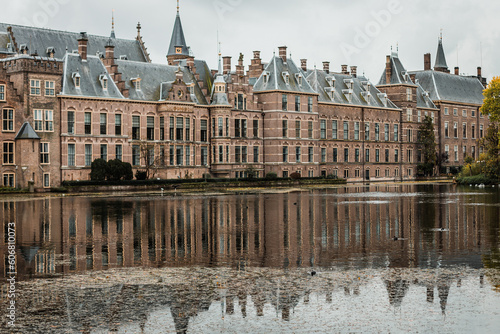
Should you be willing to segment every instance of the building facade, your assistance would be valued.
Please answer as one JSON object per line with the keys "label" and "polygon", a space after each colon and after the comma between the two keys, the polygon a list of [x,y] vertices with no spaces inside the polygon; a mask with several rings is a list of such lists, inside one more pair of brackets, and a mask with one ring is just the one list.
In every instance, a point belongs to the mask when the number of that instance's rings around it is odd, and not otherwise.
{"label": "building facade", "polygon": [[[487,124],[478,111],[482,99],[477,78],[467,78],[436,71],[406,72],[396,53],[389,57],[382,79],[376,87],[365,77],[357,75],[357,67],[344,65],[339,72],[330,71],[330,62],[324,62],[323,69],[308,69],[304,58],[298,66],[288,55],[285,46],[268,63],[262,61],[259,50],[254,52],[250,67],[245,72],[243,54],[233,68],[230,57],[220,57],[218,70],[211,70],[205,61],[195,58],[185,41],[180,16],[177,12],[166,64],[152,63],[141,37],[141,25],[137,25],[137,37],[133,40],[117,39],[113,28],[109,37],[73,33],[4,24],[0,24],[0,108],[2,112],[2,130],[1,135],[2,161],[1,170],[3,186],[49,189],[67,180],[89,180],[91,162],[98,158],[130,162],[135,170],[149,169],[151,178],[199,178],[205,176],[241,178],[253,172],[262,177],[271,172],[283,178],[295,173],[310,177],[334,175],[352,181],[414,180],[420,157],[417,141],[417,130],[424,115],[430,115],[437,120],[436,132],[441,153],[448,152],[448,157],[456,158],[456,146],[465,153],[449,163],[449,167],[461,164],[465,155],[477,156],[478,146],[476,140],[484,134]],[[470,96],[465,102],[456,91],[447,94],[429,89],[427,77],[445,75],[443,87],[459,79]],[[450,137],[450,129],[464,125],[464,136]],[[448,115],[446,111],[453,113],[460,109],[460,115]]]}

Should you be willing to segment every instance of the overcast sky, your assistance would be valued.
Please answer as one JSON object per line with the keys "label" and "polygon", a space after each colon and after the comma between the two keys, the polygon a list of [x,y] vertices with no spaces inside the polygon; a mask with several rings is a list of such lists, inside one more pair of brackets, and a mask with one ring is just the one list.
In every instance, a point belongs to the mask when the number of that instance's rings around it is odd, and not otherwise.
{"label": "overcast sky", "polygon": [[[500,13],[500,1],[440,0],[355,0],[351,1],[339,0],[180,0],[180,12],[186,40],[197,58],[207,60],[211,68],[217,68],[217,30],[222,47],[222,53],[233,57],[233,67],[241,51],[245,57],[245,65],[249,65],[254,50],[259,50],[264,61],[269,61],[278,46],[286,45],[294,60],[299,65],[302,58],[308,59],[308,68],[316,65],[322,69],[322,61],[331,61],[330,69],[339,72],[342,64],[357,65],[359,74],[365,73],[376,84],[384,68],[385,56],[399,44],[399,55],[407,70],[418,70],[423,68],[423,53],[431,52],[434,65],[439,34],[443,28],[443,40],[449,68],[453,72],[454,66],[459,66],[461,73],[475,75],[477,67],[482,65],[484,75],[490,79],[500,74],[500,42],[500,25],[498,21]],[[78,32],[83,31],[97,35],[109,35],[111,27],[111,13],[115,9],[116,36],[120,38],[135,38],[137,22],[141,21],[143,38],[154,63],[166,63],[165,57],[169,44],[176,13],[176,0],[146,0],[142,1],[116,0],[24,0],[20,1],[4,1],[0,15],[2,22]]]}

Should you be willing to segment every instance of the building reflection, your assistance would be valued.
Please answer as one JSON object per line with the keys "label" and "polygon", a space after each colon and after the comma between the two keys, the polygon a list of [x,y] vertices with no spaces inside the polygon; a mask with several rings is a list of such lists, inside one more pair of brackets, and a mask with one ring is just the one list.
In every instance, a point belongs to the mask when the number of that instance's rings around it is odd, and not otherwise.
{"label": "building reflection", "polygon": [[[487,203],[491,200],[483,193],[449,194],[435,195],[441,186],[380,185],[230,196],[199,196],[139,198],[118,197],[114,198],[59,197],[2,202],[0,210],[5,232],[8,221],[16,222],[18,278],[23,279],[99,271],[116,268],[147,268],[213,266],[243,271],[249,266],[290,270],[305,268],[438,268],[458,261],[473,268],[482,268],[481,253],[498,245],[498,236],[489,235],[493,223],[498,224],[499,208],[486,205],[470,205],[470,203]],[[256,316],[264,316],[266,305],[271,305],[284,321],[289,321],[294,309],[300,302],[309,303],[311,290],[297,278],[253,279],[250,291],[242,284],[232,284],[228,281],[216,289],[194,281],[167,287],[160,285],[143,286],[127,285],[113,286],[104,291],[88,289],[60,292],[41,291],[35,296],[34,305],[51,305],[79,328],[87,328],[87,333],[98,324],[107,324],[111,333],[128,320],[145,326],[150,312],[160,307],[169,307],[177,333],[186,332],[190,319],[207,310],[214,303],[220,302],[223,316],[238,313],[247,317],[249,301]],[[425,287],[425,301],[435,303],[435,291],[444,315],[451,284],[461,282],[457,277],[436,276],[431,279],[414,279],[391,271],[391,275],[383,278],[390,306],[400,307],[411,285]],[[362,294],[363,280],[354,280],[348,283],[331,281],[320,287],[326,303],[332,303],[332,292],[341,291],[351,299]],[[0,248],[6,253],[6,240],[0,240]],[[6,255],[0,270],[6,272]],[[104,306],[97,319],[92,315]]]}

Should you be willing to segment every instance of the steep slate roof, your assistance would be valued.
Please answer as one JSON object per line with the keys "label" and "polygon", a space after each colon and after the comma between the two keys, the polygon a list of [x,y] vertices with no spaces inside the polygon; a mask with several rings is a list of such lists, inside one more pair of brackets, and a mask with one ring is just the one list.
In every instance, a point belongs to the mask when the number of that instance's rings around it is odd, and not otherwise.
{"label": "steep slate roof", "polygon": [[[254,92],[278,90],[316,94],[316,92],[306,80],[304,72],[294,63],[292,59],[288,59],[285,63],[281,57],[274,56],[265,69],[254,85]],[[286,71],[289,75],[289,84],[286,84],[283,74]],[[300,86],[298,80],[298,75],[302,75],[302,83]],[[269,74],[267,84],[264,80],[264,77],[267,73]]]}
{"label": "steep slate roof", "polygon": [[[319,102],[339,103],[343,104],[359,106],[369,106],[395,109],[399,109],[393,102],[387,99],[387,105],[384,104],[382,94],[377,88],[364,77],[359,77],[355,78],[350,75],[329,72],[329,74],[322,70],[316,69],[308,72],[307,80],[319,95]],[[352,80],[353,84],[352,98],[351,102],[349,102],[343,91],[349,88],[344,80]],[[371,96],[367,102],[368,97],[366,94],[369,83],[370,87],[369,91]],[[332,88],[330,82],[335,82],[334,83]],[[330,94],[334,95],[332,100]],[[332,90],[331,93],[326,90]],[[329,78],[335,79],[333,81]]]}
{"label": "steep slate roof", "polygon": [[377,86],[390,84],[393,85],[402,84],[417,85],[417,108],[436,108],[436,107],[429,95],[421,85],[413,82],[411,78],[409,73],[405,68],[398,56],[398,54],[393,52],[390,57],[391,65],[391,78],[388,84],[386,74],[387,70],[385,67],[379,82]]}
{"label": "steep slate roof", "polygon": [[416,75],[416,79],[425,91],[429,92],[432,101],[455,101],[461,103],[465,103],[481,105],[484,99],[483,92],[484,88],[480,81],[474,77],[467,77],[436,71],[429,70],[427,71],[422,71],[410,72]]}
{"label": "steep slate roof", "polygon": [[212,101],[211,105],[218,105],[231,106],[230,102],[229,104],[227,93],[217,92],[215,92],[215,87],[219,84],[226,86],[226,80],[225,82],[224,77],[222,74],[218,74],[214,83],[214,87],[212,90]]}
{"label": "steep slate roof", "polygon": [[442,42],[442,40],[440,37],[438,44],[437,54],[436,57],[435,68],[439,68],[448,69],[448,65],[447,64],[445,55]]}
{"label": "steep slate roof", "polygon": [[27,122],[25,122],[20,129],[18,133],[15,138],[16,140],[23,139],[40,139],[40,138],[36,133],[31,125]]}
{"label": "steep slate roof", "polygon": [[0,32],[0,53],[13,53],[12,45],[9,49],[8,47],[9,42],[10,44],[10,38],[8,34],[6,33]]}
{"label": "steep slate roof", "polygon": [[[75,96],[97,97],[110,98],[124,98],[112,79],[107,72],[105,67],[99,57],[95,56],[88,56],[86,61],[83,61],[78,54],[67,53],[64,59],[63,88],[62,95]],[[80,89],[76,88],[74,82],[73,75],[77,73],[80,75]],[[107,79],[107,90],[104,90],[100,81],[100,75]]]}
{"label": "steep slate roof", "polygon": [[[196,72],[199,76],[200,81],[204,82],[204,87],[207,88],[207,92],[210,92],[212,89],[213,82],[215,78],[212,75],[212,73],[206,61],[202,60],[195,59],[194,61]],[[184,59],[178,62],[178,64],[182,67],[188,66],[187,65],[187,61],[188,60]]]}
{"label": "steep slate roof", "polygon": [[[68,32],[41,28],[30,27],[0,23],[0,31],[7,32],[8,26],[12,27],[13,34],[18,48],[24,43],[28,46],[30,54],[36,52],[41,56],[47,56],[47,48],[51,47],[55,48],[55,58],[62,59],[66,53],[66,49],[70,52],[78,49],[78,43],[79,33]],[[140,44],[137,40],[119,39],[114,39],[115,51],[116,56],[126,55],[129,60],[146,62],[145,56]],[[105,54],[105,45],[110,37],[100,36],[88,35],[88,55],[94,55],[98,52]],[[10,42],[13,44],[12,39]]]}
{"label": "steep slate roof", "polygon": [[[176,71],[180,68],[183,73],[183,80],[188,85],[195,83],[194,95],[190,97],[195,103],[202,104],[207,104],[206,100],[201,90],[196,82],[196,78],[187,68],[180,66],[170,66],[170,65],[136,62],[120,60],[115,60],[119,70],[122,75],[122,79],[125,83],[125,88],[129,90],[129,98],[133,100],[137,100],[154,101],[165,100],[172,86],[176,79]],[[141,90],[137,91],[133,86],[132,79],[141,77]]]}
{"label": "steep slate roof", "polygon": [[177,15],[175,20],[174,27],[169,48],[167,56],[174,55],[176,55],[176,47],[182,47],[182,53],[180,54],[184,55],[189,56],[189,50],[186,44],[186,43],[182,26],[180,16],[178,11]]}

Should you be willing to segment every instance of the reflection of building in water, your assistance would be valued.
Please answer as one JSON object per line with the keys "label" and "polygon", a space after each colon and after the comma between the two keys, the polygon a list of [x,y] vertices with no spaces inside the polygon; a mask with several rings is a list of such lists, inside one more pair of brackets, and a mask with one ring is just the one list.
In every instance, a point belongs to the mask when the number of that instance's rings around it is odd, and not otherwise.
{"label": "reflection of building in water", "polygon": [[[125,198],[46,198],[27,201],[5,201],[0,206],[4,231],[8,222],[15,221],[17,225],[18,263],[20,275],[45,275],[122,267],[145,266],[153,267],[203,264],[230,265],[243,269],[245,265],[287,268],[347,264],[357,261],[360,266],[421,267],[434,267],[436,263],[446,261],[446,256],[465,249],[470,255],[464,260],[474,267],[481,265],[480,252],[494,242],[484,231],[496,215],[493,209],[486,206],[458,205],[462,201],[484,201],[483,195],[466,194],[462,196],[447,193],[440,198],[424,193],[417,193],[414,185],[403,185],[400,194],[394,186],[380,185],[376,186],[297,191],[273,194],[145,199]],[[5,250],[5,240],[0,240],[0,247]],[[432,185],[424,190],[437,191]],[[5,261],[0,266],[4,273]]]}

